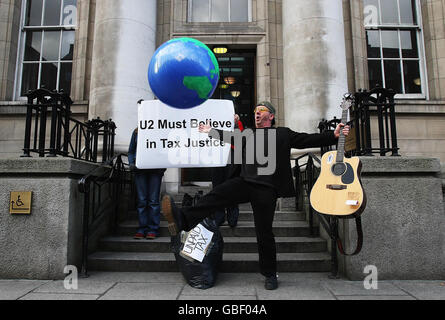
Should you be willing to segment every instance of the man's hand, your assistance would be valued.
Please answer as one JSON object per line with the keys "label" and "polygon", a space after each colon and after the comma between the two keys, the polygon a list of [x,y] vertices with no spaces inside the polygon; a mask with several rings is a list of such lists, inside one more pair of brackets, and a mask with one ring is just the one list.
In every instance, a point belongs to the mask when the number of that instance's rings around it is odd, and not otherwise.
{"label": "man's hand", "polygon": [[341,128],[343,128],[342,131],[345,136],[348,136],[350,128],[350,127],[342,123],[338,124],[334,132],[335,137],[339,139],[340,133]]}
{"label": "man's hand", "polygon": [[209,133],[212,128],[211,127],[209,124],[208,120],[206,123],[207,124],[200,124],[199,127],[199,132],[202,133]]}

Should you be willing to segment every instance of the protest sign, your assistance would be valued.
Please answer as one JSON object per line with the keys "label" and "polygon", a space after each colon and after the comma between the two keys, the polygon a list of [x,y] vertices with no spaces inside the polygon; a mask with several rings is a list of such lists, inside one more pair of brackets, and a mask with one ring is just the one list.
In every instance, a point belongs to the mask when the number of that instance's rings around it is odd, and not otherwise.
{"label": "protest sign", "polygon": [[136,165],[139,169],[166,168],[209,167],[221,167],[227,164],[230,148],[230,144],[211,138],[207,134],[198,132],[199,124],[209,122],[212,128],[228,131],[234,131],[234,109],[233,102],[229,100],[209,100],[204,103],[191,109],[179,109],[168,106],[158,100],[144,101],[139,105],[138,114],[138,132]]}

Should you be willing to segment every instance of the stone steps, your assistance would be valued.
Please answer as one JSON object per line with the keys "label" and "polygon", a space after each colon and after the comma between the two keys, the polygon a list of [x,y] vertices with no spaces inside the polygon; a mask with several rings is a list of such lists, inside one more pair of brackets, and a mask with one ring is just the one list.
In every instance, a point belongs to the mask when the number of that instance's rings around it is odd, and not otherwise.
{"label": "stone steps", "polygon": [[[143,239],[138,241],[129,236],[119,236],[115,237],[111,236],[101,239],[98,250],[102,251],[117,252],[170,252],[171,243],[171,237],[162,237],[152,240]],[[324,252],[327,250],[326,245],[326,241],[320,238],[306,237],[275,237],[277,253],[291,253],[314,252]],[[224,237],[224,253],[257,253],[257,246],[256,237]]]}
{"label": "stone steps", "polygon": [[[274,221],[273,226],[273,232],[276,237],[306,237],[311,236],[308,223],[305,221]],[[236,228],[231,228],[226,225],[221,226],[220,230],[223,237],[255,237],[256,235],[253,221],[238,221]],[[117,236],[133,236],[137,229],[138,225],[138,221],[135,220],[131,221],[126,221],[118,225],[117,230]],[[167,226],[167,221],[161,221],[159,231],[160,237],[170,236]],[[318,227],[314,231],[314,236],[318,236]]]}
{"label": "stone steps", "polygon": [[[296,211],[285,211],[279,210],[275,212],[274,220],[277,221],[301,221],[305,220],[305,213],[300,211],[294,212]],[[253,218],[253,214],[251,210],[240,210],[239,214],[238,221],[251,221]],[[136,220],[138,219],[137,212],[135,211],[130,211],[127,216],[128,221],[129,220]],[[165,221],[165,217],[161,214],[161,221]]]}
{"label": "stone steps", "polygon": [[[171,239],[165,220],[161,214],[160,236],[153,240],[136,240],[132,238],[138,227],[137,212],[134,210],[127,213],[125,221],[118,224],[115,235],[105,237],[98,242],[98,251],[90,255],[88,259],[89,270],[132,272],[175,272],[179,271],[174,255],[171,250]],[[330,256],[327,251],[327,241],[319,237],[319,227],[314,228],[312,235],[304,213],[294,210],[294,199],[288,198],[278,200],[273,225],[273,231],[276,239],[278,272],[325,272],[330,270],[331,266]],[[224,242],[223,261],[220,266],[220,272],[259,272],[258,251],[252,209],[250,203],[239,205],[240,213],[237,226],[232,229],[226,223],[220,227]],[[181,187],[179,194],[173,196],[178,207],[180,207],[185,191],[193,197],[198,190],[203,190],[205,195],[211,188],[191,187]]]}
{"label": "stone steps", "polygon": [[[279,198],[277,201],[276,210],[281,211],[295,212],[295,199],[293,198]],[[204,195],[210,191],[210,189],[206,189],[198,188],[200,189],[195,189],[196,191],[185,192],[181,192],[177,194],[171,194],[171,196],[174,200],[176,205],[179,207],[181,206],[183,197],[185,193],[187,193],[191,196],[193,197],[197,192],[197,190],[202,190]],[[251,211],[252,209],[250,203],[243,203],[238,205],[241,211],[242,210],[246,210]],[[195,187],[186,187],[189,188],[197,188]]]}
{"label": "stone steps", "polygon": [[[175,272],[179,271],[175,258],[173,253],[133,252],[111,252],[103,251],[91,254],[88,259],[89,269],[92,270],[130,272]],[[326,272],[330,270],[330,255],[326,253],[277,253],[277,266],[278,272]],[[258,272],[258,253],[224,253],[222,261],[219,272]]]}

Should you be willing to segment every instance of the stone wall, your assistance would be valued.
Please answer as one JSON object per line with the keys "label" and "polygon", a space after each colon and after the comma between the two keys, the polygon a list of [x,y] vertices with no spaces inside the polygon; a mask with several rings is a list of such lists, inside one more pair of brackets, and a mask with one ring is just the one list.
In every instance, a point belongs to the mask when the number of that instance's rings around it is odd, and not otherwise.
{"label": "stone wall", "polygon": [[[442,187],[442,181],[440,177],[440,164],[438,159],[430,158],[398,157],[361,157],[363,165],[362,180],[363,186],[367,196],[367,205],[362,215],[364,238],[362,251],[356,256],[349,257],[339,255],[340,270],[351,280],[362,280],[364,276],[364,268],[368,265],[376,265],[378,272],[378,279],[443,279],[445,275],[445,221]],[[356,245],[356,229],[354,220],[340,220],[340,234],[347,252],[352,252]]]}
{"label": "stone wall", "polygon": [[[83,195],[78,190],[78,179],[99,165],[66,158],[20,158],[18,159],[6,159],[0,160],[0,203],[4,204],[0,207],[0,274],[0,278],[12,279],[16,278],[29,279],[64,279],[63,269],[67,265],[76,265],[80,274],[82,247],[82,231]],[[32,215],[11,215],[9,211],[10,191],[32,191]],[[100,233],[92,234],[90,238],[91,249],[95,246],[94,241],[102,234],[108,230],[101,228]],[[109,217],[108,211],[103,217]],[[103,227],[108,224],[104,220]]]}

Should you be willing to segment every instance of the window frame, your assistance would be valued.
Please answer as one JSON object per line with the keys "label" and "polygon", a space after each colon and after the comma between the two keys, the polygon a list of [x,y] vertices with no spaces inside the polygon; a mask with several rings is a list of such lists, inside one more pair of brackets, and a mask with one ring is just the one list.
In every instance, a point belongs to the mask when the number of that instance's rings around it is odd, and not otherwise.
{"label": "window frame", "polygon": [[[37,85],[38,89],[40,86],[42,66],[45,63],[57,63],[58,68],[57,70],[56,89],[58,88],[60,79],[60,71],[62,63],[71,63],[73,71],[74,69],[74,55],[72,60],[61,60],[60,56],[63,39],[63,31],[77,31],[77,20],[76,24],[66,25],[60,24],[63,23],[63,8],[64,0],[61,0],[61,5],[59,25],[54,25],[26,26],[26,15],[28,0],[21,0],[21,9],[20,28],[17,55],[17,60],[14,84],[14,100],[27,100],[26,96],[21,95],[22,88],[23,70],[24,65],[27,64],[35,63],[39,65]],[[45,31],[59,31],[60,33],[58,53],[58,60],[42,61],[42,51],[44,35]],[[24,61],[25,56],[27,32],[29,31],[42,32],[39,55],[40,53],[39,61]],[[41,16],[41,23],[42,25],[45,17],[45,4],[47,0],[43,0]],[[78,3],[77,2],[76,8],[77,10]]]}
{"label": "window frame", "polygon": [[[401,24],[400,1],[397,0],[398,8],[398,14],[399,24],[383,24],[381,20],[381,1],[378,1],[379,5],[379,10],[378,23],[374,24],[364,25],[366,34],[368,30],[379,32],[380,58],[369,58],[367,55],[367,61],[380,61],[382,80],[383,84],[385,84],[385,70],[383,61],[400,61],[401,81],[402,89],[405,90],[404,66],[403,61],[419,61],[419,74],[421,82],[421,93],[399,93],[395,95],[395,99],[429,99],[428,90],[427,75],[423,29],[423,24],[421,11],[420,0],[415,0],[415,10],[413,13],[416,17],[416,24]],[[387,31],[397,31],[399,43],[399,58],[384,58],[383,54],[382,31]],[[417,44],[418,58],[404,58],[402,54],[400,31],[415,31]],[[368,45],[367,40],[365,40],[367,45]]]}
{"label": "window frame", "polygon": [[209,5],[209,13],[208,11],[209,20],[208,22],[199,21],[193,21],[193,0],[188,0],[187,9],[187,22],[190,23],[247,23],[252,22],[252,0],[248,0],[248,20],[245,22],[232,22],[231,19],[231,0],[228,0],[228,13],[229,21],[219,21],[221,22],[214,21],[210,21],[211,20],[212,12],[212,2],[211,0],[207,0]]}

